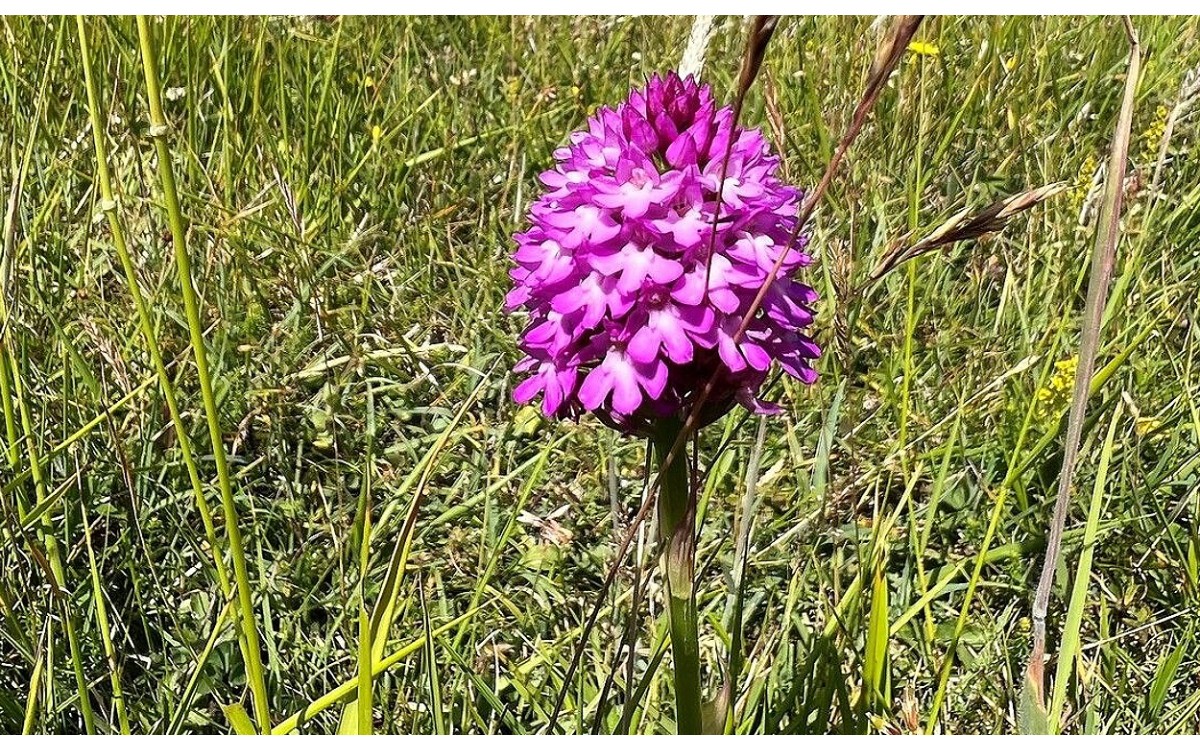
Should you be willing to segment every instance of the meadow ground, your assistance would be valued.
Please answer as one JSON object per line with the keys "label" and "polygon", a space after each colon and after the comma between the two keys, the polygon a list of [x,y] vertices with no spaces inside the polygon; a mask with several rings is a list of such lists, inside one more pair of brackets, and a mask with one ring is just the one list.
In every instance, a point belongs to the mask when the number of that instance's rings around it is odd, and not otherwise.
{"label": "meadow ground", "polygon": [[[503,311],[511,239],[554,147],[595,108],[678,62],[690,19],[152,18],[167,129],[152,121],[134,20],[85,21],[115,200],[101,190],[75,19],[0,19],[0,184],[7,213],[3,262],[3,546],[0,552],[0,730],[229,732],[228,703],[257,714],[225,594],[246,580],[259,624],[267,712],[279,731],[330,732],[367,711],[377,732],[532,732],[545,730],[590,606],[608,597],[566,695],[558,731],[672,732],[675,720],[651,531],[609,593],[600,585],[643,487],[645,446],[595,422],[551,423],[511,402],[520,319]],[[703,432],[699,595],[707,692],[713,695],[737,652],[736,732],[1010,732],[1030,638],[1029,613],[1055,490],[1104,161],[1120,102],[1128,43],[1116,18],[933,18],[922,27],[816,217],[808,281],[822,293],[815,335],[825,347],[817,386],[773,385],[787,416],[761,421],[738,411]],[[1197,118],[1183,102],[1153,186],[1164,131],[1188,73],[1200,66],[1197,19],[1137,18],[1146,57],[1136,101],[1125,214],[1064,551],[1049,611],[1050,656],[1065,639],[1077,644],[1074,667],[1056,687],[1067,732],[1200,732],[1200,337],[1200,169]],[[742,119],[769,132],[795,183],[814,183],[859,97],[876,42],[869,18],[785,17]],[[1017,218],[1003,233],[930,253],[871,283],[869,272],[898,239],[925,234],[958,210],[1061,180],[1070,189]],[[171,155],[211,372],[198,377],[190,322],[176,269],[155,142]],[[743,46],[743,20],[719,19],[703,76],[729,98]],[[156,345],[148,345],[106,215],[122,226]],[[237,507],[248,568],[235,571],[223,521],[229,500]],[[193,451],[184,456],[152,355],[159,354]],[[369,655],[359,651],[374,602],[395,602]],[[218,572],[191,480],[193,467],[223,554]],[[1110,459],[1089,544],[1084,525],[1102,454]],[[1093,555],[1076,620],[1065,616],[1083,552]],[[208,399],[229,464],[224,489],[209,438]],[[366,663],[374,702],[349,704]],[[409,558],[392,553],[412,529]]]}

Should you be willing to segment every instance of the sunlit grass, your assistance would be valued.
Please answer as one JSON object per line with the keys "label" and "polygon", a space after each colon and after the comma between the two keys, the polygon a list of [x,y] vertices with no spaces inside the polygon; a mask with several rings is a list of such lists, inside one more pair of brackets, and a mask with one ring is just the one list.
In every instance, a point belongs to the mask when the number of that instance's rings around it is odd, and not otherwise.
{"label": "sunlit grass", "polygon": [[[624,523],[640,504],[646,446],[614,438],[593,420],[552,425],[510,402],[518,321],[502,312],[510,238],[548,153],[596,105],[621,99],[632,82],[678,63],[689,19],[151,19],[182,233],[172,237],[135,21],[86,19],[98,123],[106,153],[98,155],[74,19],[0,19],[0,198],[5,209],[0,370],[4,411],[0,571],[0,730],[99,730],[230,732],[224,705],[256,706],[227,598],[237,595],[224,518],[237,508],[271,725],[278,731],[414,731],[543,731]],[[1093,171],[1105,159],[1123,87],[1126,41],[1118,19],[945,18],[927,20],[816,216],[818,331],[827,350],[816,389],[777,385],[789,416],[769,423],[758,446],[755,423],[736,414],[703,433],[697,601],[707,696],[716,695],[730,643],[743,643],[735,731],[1010,731],[1030,638],[1028,617],[1057,478],[1066,402],[1039,397],[1055,389],[1056,365],[1076,353],[1098,200]],[[1200,291],[1200,181],[1195,114],[1176,118],[1156,193],[1147,187],[1185,73],[1200,64],[1195,19],[1137,19],[1146,57],[1136,105],[1124,229],[1102,335],[1072,508],[1047,628],[1053,658],[1070,603],[1076,664],[1052,690],[1064,731],[1200,731],[1200,650],[1191,627],[1200,593],[1200,391],[1195,301]],[[792,182],[813,184],[862,90],[875,41],[869,19],[784,18],[742,119],[773,134]],[[650,530],[603,606],[558,723],[562,731],[672,732],[675,710]],[[1063,179],[1073,188],[1015,219],[1004,234],[940,249],[872,283],[867,276],[899,241],[925,236],[959,210]],[[718,19],[704,74],[729,97],[743,44],[741,19]],[[184,242],[196,291],[196,315],[187,314],[172,245]],[[194,365],[198,340],[206,347],[211,404]],[[360,684],[373,686],[373,700],[342,716]],[[1091,586],[1073,580],[1086,549]],[[228,456],[228,485],[217,480],[220,453]],[[223,508],[205,534],[203,507]]]}

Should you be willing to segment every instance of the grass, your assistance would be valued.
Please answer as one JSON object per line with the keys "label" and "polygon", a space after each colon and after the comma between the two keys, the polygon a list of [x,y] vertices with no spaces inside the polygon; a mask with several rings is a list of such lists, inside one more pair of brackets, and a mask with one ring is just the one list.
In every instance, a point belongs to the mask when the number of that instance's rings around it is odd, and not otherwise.
{"label": "grass", "polygon": [[[153,18],[147,56],[133,18],[86,19],[90,88],[73,19],[0,18],[0,188],[6,210],[0,320],[4,466],[0,471],[0,729],[14,732],[235,731],[544,732],[561,691],[558,731],[673,732],[675,717],[662,578],[646,528],[590,632],[581,632],[630,515],[640,506],[647,446],[614,436],[594,419],[552,424],[510,402],[519,321],[503,312],[509,242],[553,148],[598,104],[615,101],[647,74],[677,64],[690,19]],[[706,700],[735,668],[733,732],[1014,732],[1035,588],[1058,476],[1101,188],[1093,186],[1116,124],[1128,47],[1119,18],[929,18],[916,35],[925,45],[903,59],[815,216],[822,379],[811,390],[783,380],[773,388],[789,411],[762,430],[738,413],[702,432],[696,599]],[[1186,73],[1200,65],[1200,24],[1189,18],[1137,18],[1145,58],[1135,105],[1123,225],[1047,628],[1054,721],[1065,732],[1200,732],[1200,650],[1191,626],[1200,596],[1200,349],[1194,300],[1200,291],[1200,168],[1196,114],[1172,115]],[[819,179],[865,84],[876,40],[868,18],[783,18],[741,119],[770,133],[796,183]],[[957,212],[1061,180],[1071,189],[1012,219],[1004,232],[921,255],[874,283],[869,275],[902,241],[927,236]],[[729,100],[745,39],[740,19],[718,19],[704,74]],[[257,624],[262,683],[236,632],[243,604]],[[145,60],[161,81],[161,119],[147,95]],[[196,302],[177,271],[177,249],[185,249]],[[580,637],[584,656],[570,685],[562,680]],[[1156,170],[1166,119],[1172,137]]]}

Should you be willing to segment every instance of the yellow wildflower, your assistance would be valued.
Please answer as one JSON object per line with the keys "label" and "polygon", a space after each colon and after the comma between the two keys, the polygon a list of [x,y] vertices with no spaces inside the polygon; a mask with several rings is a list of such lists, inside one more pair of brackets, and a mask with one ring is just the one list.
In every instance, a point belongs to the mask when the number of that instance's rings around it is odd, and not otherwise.
{"label": "yellow wildflower", "polygon": [[1089,153],[1081,164],[1071,191],[1072,201],[1077,212],[1081,209],[1091,189],[1094,177],[1099,166],[1098,160],[1094,154]]}
{"label": "yellow wildflower", "polygon": [[1142,146],[1139,163],[1148,165],[1156,161],[1160,143],[1165,133],[1169,111],[1166,106],[1159,105],[1156,110],[1154,118],[1145,131],[1141,134]]}
{"label": "yellow wildflower", "polygon": [[908,44],[908,50],[920,56],[937,57],[940,53],[939,47],[935,44],[929,42],[915,41]]}
{"label": "yellow wildflower", "polygon": [[1053,373],[1048,384],[1039,389],[1035,395],[1035,404],[1036,413],[1040,420],[1046,421],[1060,414],[1067,404],[1068,399],[1074,385],[1075,375],[1078,363],[1078,356],[1074,356],[1056,362]]}
{"label": "yellow wildflower", "polygon": [[372,126],[371,131],[371,136],[373,144],[378,144],[382,136],[382,130],[380,126],[376,124]]}
{"label": "yellow wildflower", "polygon": [[1135,432],[1139,437],[1143,437],[1150,433],[1155,431],[1162,427],[1163,422],[1160,418],[1150,417],[1139,417],[1135,422]]}

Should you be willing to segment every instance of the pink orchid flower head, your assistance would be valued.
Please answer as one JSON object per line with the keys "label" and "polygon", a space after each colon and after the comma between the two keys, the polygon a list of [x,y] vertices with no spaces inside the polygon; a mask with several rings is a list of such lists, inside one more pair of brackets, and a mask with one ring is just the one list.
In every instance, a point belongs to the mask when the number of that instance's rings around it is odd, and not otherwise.
{"label": "pink orchid flower head", "polygon": [[[517,234],[508,307],[527,311],[530,321],[520,340],[525,357],[515,368],[524,378],[513,395],[522,404],[539,398],[547,416],[572,418],[589,411],[624,433],[646,433],[659,418],[684,418],[710,379],[716,383],[701,421],[712,421],[739,403],[757,413],[775,413],[779,408],[758,398],[772,364],[805,383],[813,383],[820,349],[804,331],[812,324],[816,291],[792,277],[811,262],[804,233],[790,244],[803,192],[778,178],[780,162],[758,130],[734,127],[732,107],[717,107],[710,87],[672,73],[653,77],[615,108],[602,107],[554,154],[557,165],[539,178],[546,188],[528,210],[529,227]],[[758,292],[774,272],[778,275],[740,339],[736,336]]]}

